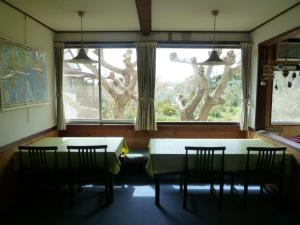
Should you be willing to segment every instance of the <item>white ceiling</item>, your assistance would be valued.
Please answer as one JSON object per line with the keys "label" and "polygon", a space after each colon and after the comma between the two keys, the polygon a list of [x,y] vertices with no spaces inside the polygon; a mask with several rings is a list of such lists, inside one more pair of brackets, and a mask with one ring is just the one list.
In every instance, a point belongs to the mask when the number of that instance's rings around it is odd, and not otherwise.
{"label": "white ceiling", "polygon": [[[216,30],[221,31],[248,31],[259,25],[269,19],[298,2],[300,0],[152,0],[152,31],[208,31],[212,30],[213,22],[213,18],[211,14],[211,10],[218,9],[220,12],[217,21]],[[80,10],[87,12],[83,19],[84,26],[84,30],[95,31],[139,31],[140,27],[136,8],[135,4],[135,0],[25,0],[6,0],[6,1],[57,31],[76,31],[80,30],[80,19],[76,12]]]}

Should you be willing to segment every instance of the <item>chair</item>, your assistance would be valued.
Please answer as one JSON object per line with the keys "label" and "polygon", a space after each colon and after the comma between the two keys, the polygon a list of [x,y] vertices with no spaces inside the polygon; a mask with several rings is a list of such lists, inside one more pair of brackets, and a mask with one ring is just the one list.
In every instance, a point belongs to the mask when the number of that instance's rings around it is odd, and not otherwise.
{"label": "chair", "polygon": [[218,196],[219,208],[222,209],[223,199],[224,175],[224,155],[225,147],[204,147],[186,146],[185,148],[186,152],[185,157],[185,162],[183,176],[183,208],[186,209],[187,207],[187,189],[188,183],[199,183],[197,182],[206,183],[210,183],[210,193],[217,193],[214,187],[214,183],[219,183],[220,187]]}
{"label": "chair", "polygon": [[[78,184],[80,189],[83,184],[98,184],[102,181],[105,187],[105,204],[107,205],[113,201],[113,191],[112,178],[108,168],[107,151],[107,145],[96,145],[92,146],[67,146],[68,152],[68,160],[70,173],[70,195],[71,205],[73,205],[73,185]],[[104,152],[103,157],[97,157],[96,152],[100,151]]]}
{"label": "chair", "polygon": [[246,167],[244,177],[243,209],[245,209],[247,205],[248,193],[248,188],[249,184],[256,184],[260,185],[260,193],[263,193],[263,189],[265,184],[277,184],[279,187],[279,195],[283,196],[284,187],[285,159],[285,155],[286,147],[273,147],[269,148],[261,147],[247,147],[247,154]]}
{"label": "chair", "polygon": [[36,184],[49,186],[50,185],[54,185],[58,195],[59,189],[59,185],[57,177],[58,164],[57,157],[57,146],[50,146],[46,147],[42,146],[19,146],[19,164],[20,166],[19,170],[21,177],[21,183],[25,188],[31,185]]}

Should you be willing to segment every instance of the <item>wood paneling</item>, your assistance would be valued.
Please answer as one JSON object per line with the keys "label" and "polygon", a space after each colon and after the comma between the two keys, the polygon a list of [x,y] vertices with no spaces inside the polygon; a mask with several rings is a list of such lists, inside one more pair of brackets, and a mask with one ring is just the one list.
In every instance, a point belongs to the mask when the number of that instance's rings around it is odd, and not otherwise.
{"label": "wood paneling", "polygon": [[108,136],[120,136],[124,137],[128,146],[131,150],[138,149],[147,149],[148,144],[150,138],[245,138],[246,134],[245,132],[241,131],[238,124],[234,125],[157,125],[158,130],[155,132],[139,132],[135,131],[133,125],[68,125],[66,131],[60,131],[60,136],[83,136],[92,137],[99,136],[103,137]]}
{"label": "wood paneling", "polygon": [[272,127],[280,129],[282,129],[281,137],[282,136],[287,138],[291,137],[300,136],[300,125],[275,125],[277,126],[272,126]]}
{"label": "wood paneling", "polygon": [[291,172],[289,175],[288,184],[286,194],[287,200],[294,206],[299,209],[300,209],[300,204],[299,206],[300,198],[300,145],[285,138],[268,132],[264,132],[256,133],[253,132],[253,137],[255,138],[259,138],[277,146],[285,146],[287,147],[287,151],[293,155],[293,159],[291,167],[289,171]]}
{"label": "wood paneling", "polygon": [[16,195],[15,193],[17,189],[15,180],[13,172],[12,163],[11,164],[13,154],[19,145],[29,144],[42,138],[52,136],[58,136],[58,132],[55,127],[48,129],[30,136],[17,141],[8,145],[4,146],[0,148],[0,197],[1,201],[0,206],[0,211],[10,206],[14,202]]}
{"label": "wood paneling", "polygon": [[276,60],[276,44],[284,40],[294,37],[300,33],[300,27],[296,27],[296,28],[281,34],[275,37],[265,41],[259,44],[258,67],[257,75],[258,73],[257,84],[256,106],[255,125],[255,130],[261,130],[265,129],[269,127],[274,127],[271,124],[271,120],[272,98],[273,84],[273,80],[269,80],[266,82],[266,86],[261,86],[261,82],[263,75],[263,64],[269,61]]}

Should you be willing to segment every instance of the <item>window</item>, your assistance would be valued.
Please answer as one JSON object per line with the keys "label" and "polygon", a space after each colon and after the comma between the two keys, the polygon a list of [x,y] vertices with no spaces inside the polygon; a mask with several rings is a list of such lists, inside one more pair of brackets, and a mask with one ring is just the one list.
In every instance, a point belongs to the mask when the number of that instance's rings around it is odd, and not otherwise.
{"label": "window", "polygon": [[156,88],[155,93],[156,115],[157,121],[202,121],[225,122],[238,122],[240,117],[240,108],[242,95],[240,74],[241,56],[241,49],[221,49],[221,58],[226,57],[226,61],[231,61],[233,65],[227,66],[215,66],[211,67],[203,66],[199,67],[196,63],[201,62],[207,59],[211,49],[203,48],[158,48],[156,56]]}
{"label": "window", "polygon": [[[204,48],[158,48],[156,58],[156,78],[155,101],[156,118],[158,122],[202,121],[221,122],[239,122],[241,100],[242,96],[240,75],[241,53],[240,49],[231,49],[225,48],[220,50],[221,58],[227,57],[226,61],[232,61],[231,66],[215,66],[211,67],[203,66],[199,67],[196,63],[207,59],[210,49]],[[98,63],[86,64],[64,62],[64,89],[63,93],[66,121],[114,122],[132,122],[136,116],[138,94],[137,93],[137,79],[136,50],[130,47],[114,48],[88,48],[87,53],[89,57],[99,62]],[[64,54],[64,60],[73,58],[77,54],[78,48],[66,48]]]}
{"label": "window", "polygon": [[[296,73],[296,77],[293,81],[292,78],[293,71],[291,70],[286,80],[282,75],[282,71],[275,71],[274,74],[275,80],[274,78],[273,87],[272,108],[271,124],[300,124],[300,79],[298,72]],[[289,89],[288,84],[289,80],[292,85]],[[275,85],[277,85],[277,90],[275,89]]]}
{"label": "window", "polygon": [[[135,49],[131,48],[89,48],[87,51],[88,56],[94,60],[98,61],[98,63],[90,64],[70,63],[64,62],[64,77],[63,81],[64,89],[64,100],[65,116],[68,121],[131,121],[136,116],[137,86],[136,55]],[[78,49],[69,48],[64,51],[64,60],[73,58],[77,53]],[[99,63],[101,66],[99,70]],[[99,60],[99,55],[101,56]]]}

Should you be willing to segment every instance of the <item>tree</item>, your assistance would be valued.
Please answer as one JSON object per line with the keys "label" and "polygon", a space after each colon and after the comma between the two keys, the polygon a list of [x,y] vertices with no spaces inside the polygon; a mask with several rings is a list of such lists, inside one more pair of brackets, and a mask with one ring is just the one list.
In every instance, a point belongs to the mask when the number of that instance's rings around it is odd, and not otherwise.
{"label": "tree", "polygon": [[[136,89],[137,79],[136,62],[132,62],[132,56],[133,52],[129,48],[123,56],[123,62],[126,68],[122,69],[113,65],[106,61],[104,56],[103,49],[100,49],[100,64],[111,71],[107,77],[101,77],[101,84],[104,89],[108,92],[111,97],[113,101],[113,119],[123,119],[124,117],[125,107],[130,100],[132,99],[136,100],[137,98]],[[98,74],[96,66],[92,64],[85,65],[95,73],[93,74]],[[94,54],[98,54],[98,49],[96,49]]]}
{"label": "tree", "polygon": [[[234,51],[230,50],[232,51],[228,51],[226,56],[224,59],[229,63],[224,66],[224,70],[222,75],[216,86],[212,88],[210,85],[212,79],[211,74],[213,70],[213,66],[208,66],[206,72],[203,66],[197,66],[196,56],[189,59],[183,59],[179,58],[175,52],[170,54],[170,60],[174,62],[181,63],[185,63],[191,65],[193,69],[193,73],[192,78],[188,80],[186,85],[190,87],[188,92],[182,93],[177,94],[177,104],[179,105],[180,111],[181,121],[187,121],[192,120],[207,121],[209,113],[213,106],[220,105],[224,104],[225,102],[222,96],[229,80],[235,74],[240,73],[240,67],[231,67],[235,62],[236,57]],[[222,52],[219,50],[219,54]]]}

